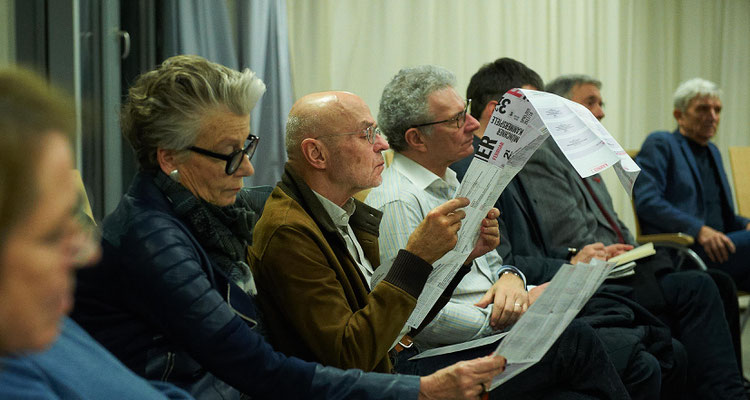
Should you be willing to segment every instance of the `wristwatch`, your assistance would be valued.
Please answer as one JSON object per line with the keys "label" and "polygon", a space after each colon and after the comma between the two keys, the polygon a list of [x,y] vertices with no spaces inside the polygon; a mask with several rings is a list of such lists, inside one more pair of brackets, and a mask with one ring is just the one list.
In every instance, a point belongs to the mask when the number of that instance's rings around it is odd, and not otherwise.
{"label": "wristwatch", "polygon": [[523,279],[519,273],[514,270],[510,269],[505,269],[507,270],[502,271],[499,276],[498,279],[502,277],[503,275],[508,274],[512,274],[516,276],[523,281]]}
{"label": "wristwatch", "polygon": [[569,261],[577,254],[579,250],[578,249],[573,247],[570,247],[566,250],[568,250],[567,257],[566,257]]}
{"label": "wristwatch", "polygon": [[524,289],[528,291],[528,288],[526,287],[526,283],[522,276],[517,271],[510,269],[506,269],[501,272],[498,277],[498,281],[503,276],[506,274],[511,274],[517,276],[521,281],[524,287]]}

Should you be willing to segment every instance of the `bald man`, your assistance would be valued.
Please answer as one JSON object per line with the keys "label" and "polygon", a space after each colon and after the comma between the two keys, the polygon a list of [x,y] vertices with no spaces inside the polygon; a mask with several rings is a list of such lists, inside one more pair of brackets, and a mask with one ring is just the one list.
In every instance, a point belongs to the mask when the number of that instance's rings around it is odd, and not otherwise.
{"label": "bald man", "polygon": [[[357,192],[380,185],[384,163],[381,152],[389,147],[381,136],[368,107],[358,96],[344,92],[324,92],[305,96],[295,103],[289,115],[286,134],[286,148],[289,160],[281,180],[266,203],[262,217],[255,228],[250,259],[259,292],[258,297],[270,337],[276,348],[288,354],[342,368],[357,368],[367,371],[392,372],[389,350],[399,351],[410,345],[409,331],[404,328],[435,261],[455,246],[460,222],[465,213],[456,210],[469,204],[466,198],[450,200],[430,211],[393,262],[390,270],[382,281],[371,288],[369,283],[374,271],[379,265],[378,235],[381,213],[351,197]],[[479,240],[467,263],[493,249],[498,243],[497,221],[487,219]],[[443,304],[468,269],[463,269],[446,291]]]}

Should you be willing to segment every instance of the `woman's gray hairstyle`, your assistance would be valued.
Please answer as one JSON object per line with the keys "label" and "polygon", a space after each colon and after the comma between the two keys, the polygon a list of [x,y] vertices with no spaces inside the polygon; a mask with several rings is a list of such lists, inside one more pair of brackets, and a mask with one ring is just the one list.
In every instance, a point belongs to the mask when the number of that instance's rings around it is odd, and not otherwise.
{"label": "woman's gray hairstyle", "polygon": [[[426,65],[413,68],[401,69],[385,87],[380,102],[378,118],[379,127],[388,140],[390,147],[397,151],[404,151],[407,147],[404,136],[405,132],[413,125],[430,122],[434,117],[429,109],[428,96],[434,92],[449,87],[454,87],[456,80],[453,73],[442,67],[430,65]],[[432,126],[419,128],[428,135],[432,132]]]}
{"label": "woman's gray hairstyle", "polygon": [[571,90],[578,85],[587,84],[591,84],[600,89],[602,85],[600,81],[590,76],[581,74],[571,74],[560,76],[547,84],[545,87],[545,91],[570,99]]}
{"label": "woman's gray hairstyle", "polygon": [[715,83],[701,78],[694,78],[681,83],[673,95],[674,103],[674,108],[684,112],[686,111],[689,105],[690,101],[697,97],[707,97],[705,96],[720,98],[722,92]]}
{"label": "woman's gray hairstyle", "polygon": [[159,166],[156,155],[157,149],[185,150],[195,143],[204,117],[213,112],[224,110],[243,116],[249,114],[265,91],[265,84],[250,70],[237,71],[194,55],[179,55],[167,59],[156,69],[141,75],[130,89],[121,114],[122,132],[133,148],[141,170],[157,170]]}

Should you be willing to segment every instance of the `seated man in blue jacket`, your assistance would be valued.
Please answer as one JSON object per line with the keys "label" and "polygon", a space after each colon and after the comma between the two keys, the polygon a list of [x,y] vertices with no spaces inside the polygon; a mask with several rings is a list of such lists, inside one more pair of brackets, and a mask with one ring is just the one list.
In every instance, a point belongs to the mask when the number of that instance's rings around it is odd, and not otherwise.
{"label": "seated man in blue jacket", "polygon": [[712,82],[698,78],[694,78],[682,83],[674,93],[674,116],[679,127],[673,132],[659,131],[651,133],[644,143],[636,160],[643,172],[635,184],[634,193],[637,214],[644,233],[683,232],[697,238],[693,248],[711,267],[723,270],[731,275],[739,289],[750,291],[750,219],[735,213],[732,196],[718,148],[710,141],[716,134],[722,108],[719,88]]}

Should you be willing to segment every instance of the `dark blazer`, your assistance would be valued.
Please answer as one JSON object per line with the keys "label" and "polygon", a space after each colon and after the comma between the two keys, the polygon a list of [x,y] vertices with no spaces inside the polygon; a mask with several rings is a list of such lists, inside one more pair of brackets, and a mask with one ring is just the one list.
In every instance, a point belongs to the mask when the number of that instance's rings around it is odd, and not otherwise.
{"label": "dark blazer", "polygon": [[552,139],[547,139],[532,156],[517,176],[524,182],[524,189],[536,216],[539,231],[549,252],[559,257],[570,247],[581,248],[591,243],[602,242],[606,245],[617,243],[618,239],[616,233],[597,204],[597,199],[611,217],[622,233],[625,243],[635,244],[634,238],[623,222],[618,217],[613,207],[611,198],[603,181],[598,174],[584,179],[592,189],[594,196],[589,191],[581,178]]}
{"label": "dark blazer", "polygon": [[[706,215],[704,204],[701,174],[698,168],[687,138],[677,130],[673,132],[657,131],[648,136],[635,160],[643,170],[635,183],[633,191],[636,210],[643,233],[684,232],[695,237],[704,223]],[[732,193],[726,177],[720,153],[715,145],[709,141],[708,146],[714,165],[719,174],[725,210],[730,210],[732,215],[731,224],[725,227],[726,232],[744,230],[750,219],[735,214]]]}
{"label": "dark blazer", "polygon": [[[620,372],[629,367],[631,358],[640,351],[646,350],[657,357],[664,368],[674,368],[669,330],[644,308],[625,297],[633,295],[633,289],[627,286],[604,284],[588,302],[578,317],[595,328],[599,337],[603,342],[612,361]],[[538,284],[551,280],[562,264],[566,263],[567,247],[547,245],[539,219],[548,213],[539,210],[528,194],[527,187],[531,186],[524,174],[518,173],[504,190],[495,206],[502,212],[499,221],[501,242],[497,249],[504,262],[518,267],[526,276],[529,283]],[[461,179],[468,168],[472,156],[451,165]],[[542,154],[542,159],[562,162],[553,153]],[[549,152],[555,150],[549,146],[555,146],[551,139],[541,146]],[[557,177],[568,176],[567,169],[560,169]],[[475,149],[480,139],[475,138]]]}

